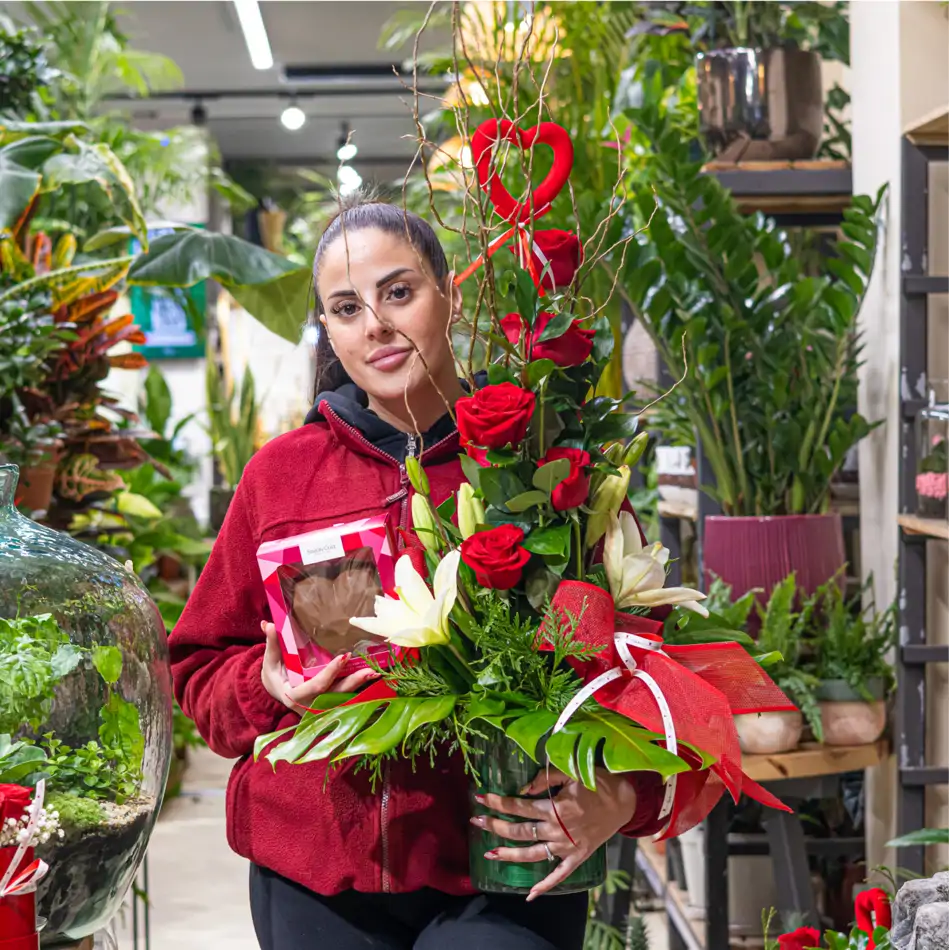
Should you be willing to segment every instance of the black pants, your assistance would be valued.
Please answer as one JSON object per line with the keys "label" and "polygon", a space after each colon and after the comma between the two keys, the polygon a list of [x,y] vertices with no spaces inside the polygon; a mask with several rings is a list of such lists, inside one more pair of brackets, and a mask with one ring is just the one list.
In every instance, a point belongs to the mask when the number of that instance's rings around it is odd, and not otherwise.
{"label": "black pants", "polygon": [[528,904],[522,896],[490,895],[457,898],[430,889],[404,894],[371,894],[349,891],[326,898],[253,863],[250,872],[251,911],[256,934],[262,950],[582,950],[587,914],[587,893],[540,898]]}

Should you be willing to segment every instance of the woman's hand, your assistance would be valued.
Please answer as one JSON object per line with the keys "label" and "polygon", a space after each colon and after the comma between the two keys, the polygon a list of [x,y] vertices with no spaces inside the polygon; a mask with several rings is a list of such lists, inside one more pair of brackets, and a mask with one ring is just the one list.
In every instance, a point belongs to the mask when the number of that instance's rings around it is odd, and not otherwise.
{"label": "woman's hand", "polygon": [[[527,820],[517,823],[487,816],[471,818],[473,824],[503,838],[530,843],[527,847],[502,847],[487,853],[486,859],[525,863],[554,859],[558,861],[551,874],[533,888],[526,899],[530,902],[564,880],[605,842],[632,820],[636,806],[636,791],[627,777],[600,770],[596,773],[596,792],[558,771],[543,769],[522,794],[537,795],[552,787],[561,787],[554,797],[557,805],[557,817],[551,798],[533,800],[489,794],[476,797],[487,809]],[[576,844],[572,844],[559,823],[558,815]]]}
{"label": "woman's hand", "polygon": [[350,658],[350,654],[343,654],[336,657],[312,678],[294,688],[290,686],[283,661],[275,624],[262,621],[261,626],[266,638],[266,645],[261,674],[261,680],[266,691],[276,700],[288,708],[299,712],[301,707],[309,706],[317,696],[327,692],[353,692],[379,675],[370,667],[338,680],[339,672]]}

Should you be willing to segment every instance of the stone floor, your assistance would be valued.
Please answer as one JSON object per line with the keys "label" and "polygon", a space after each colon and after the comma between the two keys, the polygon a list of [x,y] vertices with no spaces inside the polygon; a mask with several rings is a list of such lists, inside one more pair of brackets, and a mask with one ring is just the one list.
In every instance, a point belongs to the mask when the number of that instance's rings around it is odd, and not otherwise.
{"label": "stone floor", "polygon": [[[230,851],[225,839],[225,787],[231,763],[201,749],[193,758],[185,777],[182,795],[165,808],[152,837],[148,855],[150,918],[150,950],[257,950],[247,903],[247,863]],[[131,908],[127,906],[114,924],[119,950],[137,950],[133,936]],[[647,918],[651,950],[667,950],[665,916],[650,913]],[[145,950],[144,932],[140,915],[138,950]]]}

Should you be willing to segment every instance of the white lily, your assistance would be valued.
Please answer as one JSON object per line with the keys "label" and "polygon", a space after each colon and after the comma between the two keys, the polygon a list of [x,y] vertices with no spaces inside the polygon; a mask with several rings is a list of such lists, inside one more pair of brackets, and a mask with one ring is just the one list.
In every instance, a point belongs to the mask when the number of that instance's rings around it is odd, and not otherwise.
{"label": "white lily", "polygon": [[708,611],[698,603],[707,596],[698,590],[680,587],[665,588],[666,568],[670,553],[659,541],[644,549],[637,522],[631,513],[624,511],[608,520],[604,553],[604,564],[610,589],[618,609],[622,610],[634,607],[654,607],[662,605],[678,605],[708,617]]}
{"label": "white lily", "polygon": [[414,568],[408,555],[404,555],[397,561],[395,569],[395,598],[377,596],[375,600],[375,617],[350,618],[352,625],[397,645],[410,648],[449,643],[449,616],[457,598],[457,580],[460,552],[452,551],[441,560],[435,572],[432,592]]}

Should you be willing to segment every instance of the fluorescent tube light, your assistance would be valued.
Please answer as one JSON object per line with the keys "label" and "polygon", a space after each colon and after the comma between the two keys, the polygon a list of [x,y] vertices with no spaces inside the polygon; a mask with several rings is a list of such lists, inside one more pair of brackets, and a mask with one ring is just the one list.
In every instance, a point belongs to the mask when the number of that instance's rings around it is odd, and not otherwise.
{"label": "fluorescent tube light", "polygon": [[234,4],[242,30],[252,64],[256,70],[266,70],[273,67],[274,61],[258,0],[234,0]]}

